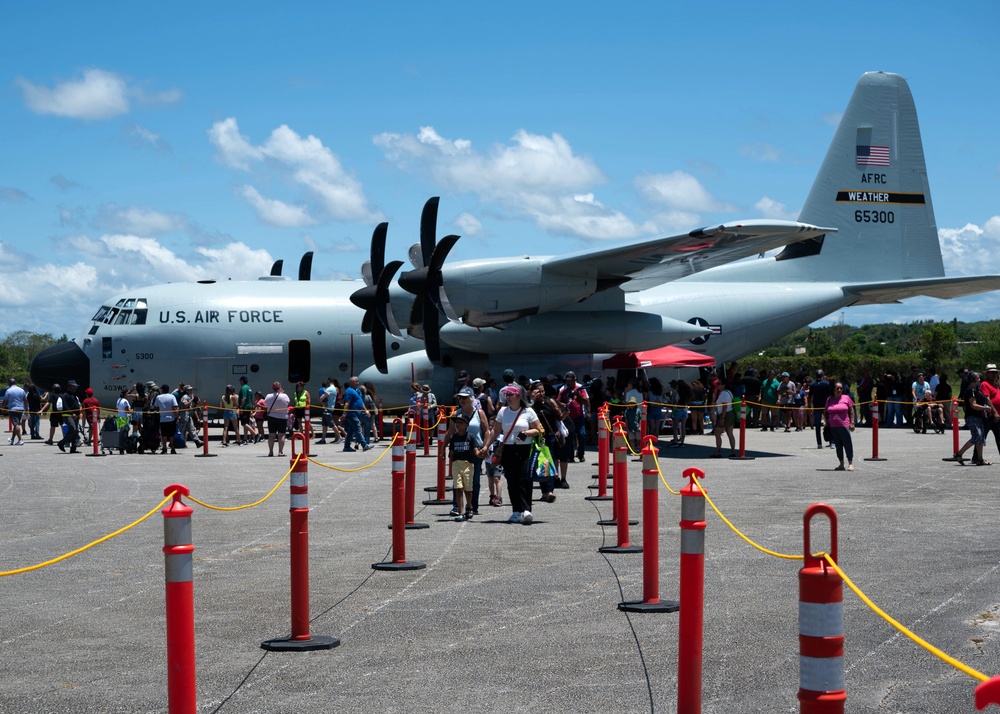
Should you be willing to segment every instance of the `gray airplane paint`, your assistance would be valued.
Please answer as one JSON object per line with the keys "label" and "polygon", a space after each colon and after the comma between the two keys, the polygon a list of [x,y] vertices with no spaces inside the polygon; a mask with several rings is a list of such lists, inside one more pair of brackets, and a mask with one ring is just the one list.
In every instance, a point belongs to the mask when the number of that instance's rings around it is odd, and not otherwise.
{"label": "gray airplane paint", "polygon": [[[387,405],[405,404],[412,379],[427,382],[446,400],[458,368],[498,375],[506,368],[529,375],[575,371],[597,373],[605,356],[678,342],[723,361],[734,360],[847,305],[896,301],[919,295],[947,298],[1000,289],[1000,276],[945,278],[914,103],[904,78],[878,71],[861,76],[797,222],[746,220],[675,236],[556,257],[522,257],[446,263],[441,272],[447,309],[470,324],[446,324],[441,331],[443,364],[433,366],[415,337],[388,337],[388,375],[374,369],[370,337],[361,333],[362,312],[347,300],[363,283],[272,280],[154,286],[132,290],[105,303],[112,308],[120,300],[139,297],[147,301],[146,325],[92,322],[88,334],[40,354],[32,365],[32,380],[44,386],[71,378],[93,387],[108,405],[120,386],[150,379],[171,384],[191,380],[210,403],[245,372],[255,388],[308,375],[312,391],[327,375],[343,380],[355,373],[374,382]],[[414,298],[394,284],[389,291],[393,314],[407,317]],[[777,256],[748,260],[744,257],[784,246]]]}

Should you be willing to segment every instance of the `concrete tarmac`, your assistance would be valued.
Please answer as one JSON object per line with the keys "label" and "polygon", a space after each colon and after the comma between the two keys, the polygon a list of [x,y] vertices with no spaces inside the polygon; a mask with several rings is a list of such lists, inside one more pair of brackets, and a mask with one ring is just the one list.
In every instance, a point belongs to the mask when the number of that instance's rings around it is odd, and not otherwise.
{"label": "concrete tarmac", "polygon": [[[290,629],[288,485],[258,507],[225,513],[192,506],[198,712],[466,712],[470,711],[671,712],[677,709],[678,614],[622,614],[618,602],[642,599],[642,555],[598,553],[599,547],[616,543],[616,530],[595,523],[610,516],[612,503],[588,501],[597,451],[570,467],[570,489],[557,491],[556,503],[535,503],[533,526],[507,524],[510,507],[490,508],[484,482],[478,518],[455,524],[444,506],[422,506],[423,487],[435,484],[436,459],[419,456],[417,519],[431,527],[407,532],[407,558],[427,564],[421,571],[376,572],[371,565],[391,558],[389,456],[367,469],[387,445],[368,452],[344,453],[339,444],[313,446],[319,462],[356,471],[336,471],[309,464],[311,633],[340,638],[337,649],[303,653],[264,652],[260,642],[288,635]],[[881,462],[871,462],[871,431],[855,431],[856,472],[836,472],[833,450],[817,449],[813,433],[749,432],[750,461],[711,460],[712,437],[691,437],[683,449],[661,449],[661,469],[675,491],[687,466],[703,468],[707,492],[732,523],[763,546],[782,553],[802,554],[804,508],[825,501],[839,513],[839,564],[877,605],[938,647],[989,677],[1000,671],[1000,535],[996,526],[1000,465],[975,468],[941,460],[951,454],[952,436],[881,430]],[[0,578],[4,622],[0,655],[0,712],[167,712],[162,518],[158,513],[142,524],[75,557],[36,571]],[[287,458],[267,458],[265,445],[211,449],[218,458],[195,458],[193,447],[173,455],[71,456],[37,441],[0,448],[1,571],[45,562],[116,530],[154,509],[169,484],[184,483],[199,500],[230,507],[259,500],[281,479],[290,464]],[[709,508],[706,533],[703,712],[798,712],[798,562],[767,556],[745,544]],[[944,663],[892,629],[845,587],[845,674],[848,712],[973,712],[976,680]],[[661,599],[678,598],[680,498],[659,489]],[[631,517],[642,519],[641,464],[629,460]],[[813,549],[829,549],[827,523],[819,517],[813,527]],[[631,527],[631,542],[642,545],[642,524]],[[986,457],[1000,461],[991,442]]]}

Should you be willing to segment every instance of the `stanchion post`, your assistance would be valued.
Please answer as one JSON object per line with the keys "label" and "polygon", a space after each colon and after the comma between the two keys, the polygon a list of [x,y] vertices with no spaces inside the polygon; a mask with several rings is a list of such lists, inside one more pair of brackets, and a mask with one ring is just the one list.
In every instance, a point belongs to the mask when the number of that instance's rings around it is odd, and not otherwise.
{"label": "stanchion post", "polygon": [[885,461],[885,458],[880,458],[878,449],[879,447],[878,441],[879,419],[878,401],[876,396],[872,401],[870,413],[872,436],[872,457],[863,459],[866,461]]}
{"label": "stanchion post", "polygon": [[160,511],[164,518],[165,594],[166,616],[168,708],[171,714],[193,714],[197,711],[194,624],[193,578],[193,551],[191,519],[192,508],[183,503],[182,496],[189,496],[189,488],[179,484],[173,484],[164,489],[164,497],[173,493],[173,501]]}
{"label": "stanchion post", "polygon": [[607,553],[642,553],[642,547],[631,545],[629,539],[629,525],[638,522],[629,520],[629,515],[627,471],[628,466],[626,439],[623,423],[619,420],[615,423],[615,448],[613,474],[615,483],[613,503],[613,509],[615,516],[614,523],[617,527],[617,545],[600,547],[598,552]]}
{"label": "stanchion post", "polygon": [[393,421],[391,489],[392,528],[392,561],[371,564],[374,570],[396,571],[421,569],[427,567],[424,563],[406,560],[405,543],[405,450],[402,420],[397,418]]}
{"label": "stanchion post", "polygon": [[383,411],[383,401],[380,397],[378,401],[375,423],[375,436],[380,441],[384,434]]}
{"label": "stanchion post", "polygon": [[[613,500],[607,493],[608,487],[608,474],[609,434],[606,408],[602,406],[598,411],[597,419],[598,439],[598,454],[597,495],[584,497],[587,500],[602,501]],[[590,488],[594,488],[593,484]]]}
{"label": "stanchion post", "polygon": [[[414,522],[415,515],[416,471],[416,441],[413,437],[413,432],[419,430],[411,424],[410,438],[406,439],[405,447],[404,496],[405,529],[428,529],[430,524]],[[394,524],[390,523],[389,528],[393,528]]]}
{"label": "stanchion post", "polygon": [[643,400],[640,407],[640,429],[639,433],[640,437],[640,444],[644,444],[648,431],[648,409],[647,402]]}
{"label": "stanchion post", "polygon": [[754,460],[756,457],[746,456],[746,440],[747,424],[748,406],[746,400],[741,400],[739,432],[739,449],[738,456],[731,456],[730,460]]}
{"label": "stanchion post", "polygon": [[438,425],[437,454],[437,472],[436,486],[432,487],[425,487],[425,491],[430,492],[436,492],[436,497],[422,501],[423,505],[446,505],[453,502],[445,498],[445,494],[449,490],[446,486],[446,469],[447,465],[446,454],[444,446],[444,439],[447,429],[447,424],[442,420]]}
{"label": "stanchion post", "polygon": [[105,455],[99,451],[99,409],[92,409],[91,432],[92,452],[85,455],[89,457],[99,457]]}
{"label": "stanchion post", "polygon": [[312,439],[313,438],[311,422],[310,406],[308,403],[305,407],[303,429],[304,440],[302,454],[307,457],[314,457],[318,454],[311,453],[311,449]]}
{"label": "stanchion post", "polygon": [[431,424],[429,399],[425,395],[422,410],[422,420],[421,437],[423,441],[423,454],[425,457],[430,456],[431,429],[433,428]]}
{"label": "stanchion post", "polygon": [[960,449],[959,418],[958,399],[953,397],[951,407],[951,417],[953,437],[953,457],[957,457]]}
{"label": "stanchion post", "polygon": [[647,435],[642,453],[643,465],[642,473],[643,477],[643,600],[639,602],[621,602],[618,606],[619,610],[629,612],[676,612],[679,608],[679,602],[660,599],[659,586],[659,470],[657,466],[658,451],[656,447],[657,437],[653,435]]}
{"label": "stanchion post", "polygon": [[[291,437],[290,526],[290,582],[291,604],[291,633],[287,638],[273,639],[261,643],[261,648],[270,651],[310,651],[331,649],[341,644],[339,639],[327,636],[311,636],[309,626],[309,561],[308,538],[308,478],[307,439],[302,432],[294,432]],[[302,444],[301,454],[296,452],[296,441]]]}
{"label": "stanchion post", "polygon": [[204,403],[202,409],[202,423],[203,435],[202,446],[203,450],[201,454],[195,454],[195,457],[214,457],[218,454],[209,453],[209,436],[208,413],[208,407],[207,403]]}
{"label": "stanchion post", "polygon": [[843,714],[847,696],[844,686],[843,656],[844,638],[842,578],[825,560],[814,555],[810,543],[810,524],[814,515],[822,513],[828,517],[830,524],[830,557],[837,563],[837,514],[831,506],[823,503],[814,503],[806,509],[804,517],[804,562],[799,574],[799,688],[797,696],[801,714]]}
{"label": "stanchion post", "polygon": [[678,657],[678,714],[700,714],[702,697],[703,625],[704,607],[704,567],[705,497],[697,481],[705,479],[705,472],[693,467],[683,470],[683,477],[691,479],[688,485],[681,489],[680,605]]}

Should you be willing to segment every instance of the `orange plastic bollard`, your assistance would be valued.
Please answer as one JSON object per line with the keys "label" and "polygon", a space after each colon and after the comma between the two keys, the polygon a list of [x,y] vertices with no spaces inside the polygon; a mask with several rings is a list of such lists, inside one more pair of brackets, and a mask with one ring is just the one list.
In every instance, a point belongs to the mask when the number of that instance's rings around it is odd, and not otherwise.
{"label": "orange plastic bollard", "polygon": [[626,441],[624,424],[618,419],[615,425],[615,448],[613,474],[615,485],[613,503],[613,511],[616,517],[612,522],[602,521],[602,525],[617,525],[618,545],[600,547],[598,552],[607,553],[642,553],[642,547],[631,545],[629,539],[629,525],[638,523],[629,519],[627,470],[628,466]]}
{"label": "orange plastic bollard", "polygon": [[446,473],[447,461],[443,442],[447,429],[446,421],[441,421],[438,426],[437,457],[437,475],[436,486],[432,487],[425,487],[426,492],[436,492],[436,497],[422,501],[422,505],[446,505],[453,502],[445,497],[446,492],[452,489],[446,488]]}
{"label": "orange plastic bollard", "polygon": [[648,434],[642,451],[643,469],[643,600],[639,602],[621,602],[618,606],[619,610],[629,612],[676,612],[679,608],[677,601],[660,600],[659,591],[659,471],[657,464],[656,436]]}
{"label": "orange plastic bollard", "polygon": [[737,456],[731,456],[730,460],[754,460],[756,457],[746,456],[746,443],[747,421],[748,406],[745,400],[741,400],[739,431],[739,451]]}
{"label": "orange plastic bollard", "polygon": [[810,527],[812,518],[817,514],[826,514],[830,523],[830,556],[834,562],[838,562],[837,529],[837,514],[831,506],[823,503],[814,503],[806,509],[804,517],[804,564],[799,573],[799,688],[797,696],[802,714],[843,714],[847,696],[844,686],[843,654],[844,648],[843,598],[842,577],[823,560],[814,555],[811,548]]}
{"label": "orange plastic bollard", "polygon": [[195,457],[214,457],[218,455],[216,454],[209,453],[209,441],[208,418],[208,406],[207,403],[203,405],[202,412],[203,438],[202,442],[203,452],[200,454],[195,454]]}
{"label": "orange plastic bollard", "polygon": [[172,502],[160,511],[164,518],[165,594],[166,616],[168,706],[171,714],[193,714],[197,711],[194,624],[193,573],[193,552],[191,520],[192,509],[180,500],[189,494],[189,488],[179,484],[174,484],[164,489],[164,497],[174,493]]}
{"label": "orange plastic bollard", "polygon": [[680,589],[681,606],[679,623],[678,658],[678,714],[700,714],[702,699],[703,627],[704,613],[704,533],[706,527],[704,494],[694,480],[705,478],[705,472],[693,467],[684,470],[683,476],[692,480],[681,490],[682,502],[681,518]]}
{"label": "orange plastic bollard", "polygon": [[90,426],[91,440],[93,452],[85,455],[89,457],[95,457],[104,456],[104,454],[99,451],[99,411],[95,408],[92,412],[92,418]]}
{"label": "orange plastic bollard", "polygon": [[[612,500],[612,496],[607,495],[608,485],[608,465],[610,448],[609,443],[609,433],[607,421],[607,409],[602,406],[598,413],[598,470],[596,487],[598,492],[597,496],[586,496],[585,500],[603,501]],[[590,488],[596,488],[592,484]]]}
{"label": "orange plastic bollard", "polygon": [[407,561],[405,549],[405,498],[405,449],[402,432],[403,424],[402,420],[394,419],[393,426],[391,488],[392,525],[389,526],[393,530],[392,547],[392,561],[371,564],[374,570],[397,571],[421,569],[427,567],[424,563],[417,561]]}
{"label": "orange plastic bollard", "polygon": [[870,413],[872,436],[872,457],[863,459],[866,461],[884,461],[887,459],[879,457],[878,446],[879,415],[877,398],[873,398],[870,409]]}
{"label": "orange plastic bollard", "polygon": [[[290,581],[291,603],[291,633],[289,637],[264,641],[260,648],[270,651],[311,651],[335,648],[341,643],[339,639],[327,636],[314,636],[310,634],[309,597],[308,510],[308,462],[305,451],[308,447],[307,440],[303,433],[297,432],[291,436],[291,453],[290,460],[292,467],[290,486]],[[302,453],[296,454],[296,441],[302,444]]]}

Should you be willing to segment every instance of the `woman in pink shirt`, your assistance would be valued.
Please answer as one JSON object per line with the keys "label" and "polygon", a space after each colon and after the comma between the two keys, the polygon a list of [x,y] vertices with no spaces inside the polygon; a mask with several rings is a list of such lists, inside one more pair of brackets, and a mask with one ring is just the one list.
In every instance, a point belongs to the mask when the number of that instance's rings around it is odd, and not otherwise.
{"label": "woman in pink shirt", "polygon": [[843,383],[836,381],[833,386],[833,395],[827,399],[826,406],[827,422],[840,464],[835,470],[841,471],[845,470],[844,459],[846,450],[847,465],[846,470],[853,471],[853,447],[851,433],[855,428],[852,417],[854,409],[854,404],[852,399],[844,393]]}

